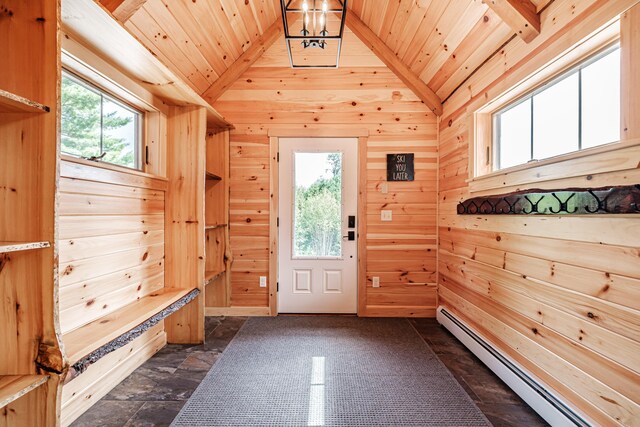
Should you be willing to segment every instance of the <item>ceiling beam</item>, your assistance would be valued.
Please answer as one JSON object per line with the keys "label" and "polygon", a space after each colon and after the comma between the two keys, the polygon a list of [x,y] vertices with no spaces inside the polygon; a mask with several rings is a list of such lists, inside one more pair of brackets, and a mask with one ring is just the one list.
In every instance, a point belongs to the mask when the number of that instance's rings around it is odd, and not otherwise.
{"label": "ceiling beam", "polygon": [[124,23],[130,19],[136,11],[142,7],[147,0],[101,0],[102,5],[120,22]]}
{"label": "ceiling beam", "polygon": [[531,42],[536,36],[540,34],[540,17],[534,4],[529,0],[484,0],[485,4],[489,7],[527,43]]}
{"label": "ceiling beam", "polygon": [[282,19],[278,18],[261,36],[252,43],[249,47],[208,89],[203,92],[202,97],[211,104],[216,100],[246,71],[264,54],[283,33]]}
{"label": "ceiling beam", "polygon": [[435,92],[428,87],[426,83],[422,80],[406,65],[397,57],[394,53],[352,10],[347,10],[346,24],[351,30],[366,46],[370,48],[377,57],[410,89],[425,103],[427,107],[437,115],[442,115],[443,109],[441,100]]}

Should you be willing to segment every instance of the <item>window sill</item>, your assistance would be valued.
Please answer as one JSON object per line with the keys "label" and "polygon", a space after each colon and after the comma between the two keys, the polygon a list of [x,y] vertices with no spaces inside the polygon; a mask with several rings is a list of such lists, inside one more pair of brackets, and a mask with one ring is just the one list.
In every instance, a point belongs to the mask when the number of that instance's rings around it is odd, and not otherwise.
{"label": "window sill", "polygon": [[467,180],[470,194],[495,190],[503,192],[517,191],[539,187],[544,182],[569,178],[586,177],[588,181],[592,175],[603,173],[620,171],[640,168],[640,139],[631,139],[611,143],[546,159],[504,169]]}
{"label": "window sill", "polygon": [[97,162],[79,158],[73,156],[61,154],[61,176],[69,178],[123,185],[166,191],[168,180],[167,178],[120,166],[107,163]]}

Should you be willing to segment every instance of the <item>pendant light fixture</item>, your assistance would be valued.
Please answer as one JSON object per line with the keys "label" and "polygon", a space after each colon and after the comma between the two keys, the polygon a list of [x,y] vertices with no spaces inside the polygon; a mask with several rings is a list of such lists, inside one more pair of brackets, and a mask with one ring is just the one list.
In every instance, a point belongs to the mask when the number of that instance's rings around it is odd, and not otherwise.
{"label": "pendant light fixture", "polygon": [[291,68],[338,68],[346,14],[347,0],[281,0],[282,15],[285,37]]}

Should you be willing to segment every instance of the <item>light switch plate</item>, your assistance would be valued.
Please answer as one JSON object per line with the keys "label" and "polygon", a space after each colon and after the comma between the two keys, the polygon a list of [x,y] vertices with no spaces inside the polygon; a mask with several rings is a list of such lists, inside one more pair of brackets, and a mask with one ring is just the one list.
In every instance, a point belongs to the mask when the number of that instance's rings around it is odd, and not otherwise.
{"label": "light switch plate", "polygon": [[260,287],[267,287],[267,277],[265,276],[260,276]]}
{"label": "light switch plate", "polygon": [[381,193],[385,194],[388,193],[388,183],[384,182],[381,185]]}
{"label": "light switch plate", "polygon": [[392,221],[392,210],[381,210],[381,221]]}
{"label": "light switch plate", "polygon": [[372,276],[372,287],[376,288],[380,287],[380,281],[378,276],[374,276],[373,278]]}

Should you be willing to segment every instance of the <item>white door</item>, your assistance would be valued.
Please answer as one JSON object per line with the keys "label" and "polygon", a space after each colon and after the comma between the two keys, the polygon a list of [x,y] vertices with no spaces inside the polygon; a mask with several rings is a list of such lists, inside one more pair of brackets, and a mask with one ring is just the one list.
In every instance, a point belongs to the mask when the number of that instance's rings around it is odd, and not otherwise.
{"label": "white door", "polygon": [[357,313],[357,232],[355,220],[357,211],[357,138],[280,138],[279,143],[280,158],[279,167],[279,277],[278,309],[279,313]]}

